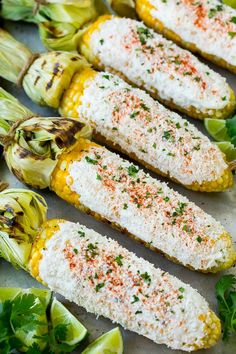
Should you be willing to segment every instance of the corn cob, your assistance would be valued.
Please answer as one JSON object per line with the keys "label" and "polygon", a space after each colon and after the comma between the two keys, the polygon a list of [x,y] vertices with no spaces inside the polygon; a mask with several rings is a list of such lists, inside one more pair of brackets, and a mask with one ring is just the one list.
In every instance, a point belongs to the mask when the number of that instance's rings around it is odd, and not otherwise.
{"label": "corn cob", "polygon": [[229,236],[222,227],[212,218],[191,202],[169,188],[166,184],[159,182],[146,174],[136,166],[122,159],[117,155],[90,141],[81,139],[70,152],[66,151],[59,156],[57,165],[53,172],[51,180],[51,189],[63,199],[73,204],[81,210],[93,215],[97,219],[107,221],[120,230],[124,231],[142,243],[147,247],[165,254],[169,258],[190,268],[204,272],[215,272],[231,266],[235,261],[235,253],[232,247],[232,242]]}
{"label": "corn cob", "polygon": [[153,97],[158,99],[170,107],[185,113],[194,118],[225,118],[231,114],[235,108],[235,97],[233,91],[222,77],[200,61],[189,52],[178,47],[173,43],[165,39],[160,35],[154,32],[141,23],[137,21],[104,15],[94,22],[83,35],[80,42],[80,51],[96,68],[110,70],[116,73],[120,74],[132,83],[149,91]]}
{"label": "corn cob", "polygon": [[157,31],[181,46],[196,53],[220,66],[224,67],[234,73],[236,73],[236,36],[236,10],[224,4],[218,0],[210,0],[212,1],[203,0],[197,1],[169,0],[165,2],[160,0],[136,0],[136,10],[140,18],[144,21],[146,25],[153,28]]}
{"label": "corn cob", "polygon": [[168,177],[190,189],[207,192],[218,191],[229,188],[233,183],[232,174],[226,164],[220,150],[192,125],[175,113],[169,111],[155,101],[141,90],[133,88],[118,77],[106,72],[98,73],[89,68],[75,74],[69,88],[64,94],[60,104],[60,113],[65,116],[82,119],[91,124],[95,132],[94,137],[98,141],[128,155],[148,168],[157,173]]}
{"label": "corn cob", "polygon": [[150,176],[133,164],[121,158],[117,155],[87,139],[90,134],[90,129],[75,120],[54,118],[38,118],[27,119],[13,126],[5,145],[5,158],[10,170],[23,182],[37,188],[44,188],[49,187],[59,196],[83,211],[93,215],[98,219],[106,221],[143,243],[151,249],[162,252],[169,258],[190,268],[204,272],[216,272],[229,267],[235,262],[236,256],[230,236],[218,222],[184,197]]}
{"label": "corn cob", "polygon": [[[178,47],[172,42],[164,38],[138,21],[106,15],[99,16],[100,11],[96,10],[96,6],[93,0],[85,12],[88,16],[80,12],[71,20],[70,16],[73,11],[70,7],[63,6],[60,12],[67,14],[66,19],[61,18],[56,21],[50,4],[40,6],[33,20],[40,25],[40,32],[46,46],[51,49],[68,50],[78,49],[93,65],[100,69],[106,69],[121,75],[130,82],[150,92],[153,96],[172,108],[177,109],[195,118],[226,118],[234,111],[236,103],[234,93],[224,78],[203,64],[189,52]],[[3,17],[15,19],[15,12],[7,9],[9,0],[3,0]],[[19,11],[20,18],[29,20],[22,15],[23,11]],[[94,10],[97,15],[91,14]],[[18,0],[16,7],[20,5]],[[20,4],[24,8],[25,4]]]}
{"label": "corn cob", "polygon": [[[104,237],[92,230],[82,225],[59,219],[50,220],[38,226],[38,231],[33,236],[33,241],[29,239],[29,231],[24,224],[18,211],[23,207],[28,218],[28,226],[35,230],[35,221],[30,214],[29,206],[25,209],[25,201],[20,205],[25,192],[28,201],[31,196],[31,208],[38,220],[45,217],[45,201],[38,195],[29,191],[10,190],[0,193],[0,203],[2,212],[5,216],[0,225],[0,252],[3,257],[11,261],[13,255],[24,241],[30,248],[30,252],[23,266],[36,279],[80,306],[84,307],[87,311],[98,315],[102,315],[141,335],[143,335],[157,343],[165,344],[174,349],[180,349],[190,351],[213,346],[220,337],[220,321],[210,308],[205,299],[193,288],[130,252],[111,239]],[[20,241],[15,233],[17,229],[16,225],[20,226],[25,232]],[[13,240],[15,241],[15,246],[8,249],[3,247],[2,239],[7,244]]]}
{"label": "corn cob", "polygon": [[[99,73],[89,68],[80,56],[62,52],[52,52],[48,54],[43,54],[32,63],[23,79],[22,83],[27,93],[36,103],[48,105],[59,109],[62,115],[82,119],[92,125],[95,131],[95,138],[101,143],[116,148],[119,152],[123,152],[153,171],[168,177],[190,189],[206,192],[222,191],[233,186],[233,176],[218,147],[214,145],[192,125],[178,115],[166,109],[147,94],[126,84],[122,79],[106,72]],[[8,69],[4,73],[0,68],[0,74],[6,78],[8,77]],[[19,48],[19,43],[12,39],[12,46],[17,44]],[[21,45],[19,56],[25,47]],[[24,65],[25,59],[20,64]],[[9,63],[9,55],[6,67]]]}

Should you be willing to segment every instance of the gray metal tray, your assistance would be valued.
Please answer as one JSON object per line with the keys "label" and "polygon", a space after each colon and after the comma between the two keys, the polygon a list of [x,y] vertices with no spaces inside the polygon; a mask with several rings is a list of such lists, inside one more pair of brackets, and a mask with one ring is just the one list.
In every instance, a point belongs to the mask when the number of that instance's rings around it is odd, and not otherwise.
{"label": "gray metal tray", "polygon": [[[213,309],[216,310],[216,301],[214,293],[214,286],[220,275],[207,275],[201,274],[188,270],[181,266],[176,265],[165,259],[159,254],[147,249],[119,232],[100,222],[95,221],[92,217],[85,215],[57,197],[51,191],[44,191],[40,193],[47,199],[49,210],[48,214],[49,218],[61,217],[73,221],[78,221],[87,226],[94,229],[103,235],[107,235],[116,240],[126,248],[154,264],[156,267],[160,267],[196,288],[208,301]],[[170,186],[177,190],[194,202],[221,222],[231,234],[236,242],[236,187],[229,192],[208,194],[189,191],[171,182]],[[158,345],[143,337],[122,329],[124,341],[125,354],[142,354],[149,353],[170,354],[175,352],[163,345]],[[15,269],[4,261],[0,259],[0,286],[25,287],[40,287],[40,284],[23,271]],[[85,325],[91,334],[90,339],[92,339],[111,329],[115,326],[111,321],[102,317],[97,319],[94,315],[88,313],[83,309],[62,299],[65,304],[74,312]],[[38,32],[35,26],[23,23],[14,23],[5,22],[3,26],[17,38],[25,43],[34,51],[44,51],[39,39]],[[0,80],[0,85],[18,98],[32,110],[45,116],[58,116],[57,112],[47,108],[40,107],[32,103],[26,96],[22,90],[3,80]],[[231,354],[236,353],[236,344],[232,342],[225,344],[220,341],[215,347],[206,351],[199,351],[199,354],[203,353],[214,354]],[[19,188],[24,187],[15,177],[10,174],[4,161],[0,161],[0,179],[10,184],[10,187]],[[234,75],[229,73],[214,66],[210,65],[225,76],[236,92],[236,80]],[[202,122],[193,121],[202,130],[204,130]],[[230,272],[236,274],[236,268],[232,268]],[[185,352],[180,351],[175,351],[178,354]]]}

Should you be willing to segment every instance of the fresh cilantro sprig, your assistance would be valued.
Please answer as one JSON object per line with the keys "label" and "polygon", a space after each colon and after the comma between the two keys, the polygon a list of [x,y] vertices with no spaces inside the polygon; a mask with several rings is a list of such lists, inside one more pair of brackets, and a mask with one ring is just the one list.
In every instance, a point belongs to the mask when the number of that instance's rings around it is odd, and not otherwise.
{"label": "fresh cilantro sprig", "polygon": [[[51,323],[46,316],[46,310],[47,310],[38,297],[31,293],[27,294],[19,294],[12,300],[8,300],[0,303],[0,354],[8,354],[15,350],[19,353],[23,349],[28,354],[57,354],[70,353],[75,349],[77,345],[72,346],[63,342],[67,339],[68,325],[67,323],[59,324],[53,328]],[[24,336],[27,337],[31,332],[34,340],[31,346],[29,348],[24,341]],[[35,333],[41,333],[36,329],[42,329],[43,334],[39,335],[33,335]],[[41,319],[45,313],[46,320],[44,323]],[[45,327],[49,330],[44,332]]]}
{"label": "fresh cilantro sprig", "polygon": [[39,326],[45,326],[48,324],[40,322],[40,315],[42,315],[44,310],[42,303],[38,300],[36,296],[32,294],[19,294],[14,300],[10,301],[10,300],[0,303],[0,352],[5,354],[10,352],[15,349],[21,350],[20,349],[25,346],[19,334],[23,332],[26,334],[30,332]]}
{"label": "fresh cilantro sprig", "polygon": [[223,325],[223,341],[227,341],[231,335],[236,334],[236,277],[231,274],[227,275],[223,275],[220,279],[216,284],[215,288],[218,305],[219,315]]}
{"label": "fresh cilantro sprig", "polygon": [[236,114],[233,118],[226,120],[226,126],[227,132],[230,138],[231,143],[236,147]]}

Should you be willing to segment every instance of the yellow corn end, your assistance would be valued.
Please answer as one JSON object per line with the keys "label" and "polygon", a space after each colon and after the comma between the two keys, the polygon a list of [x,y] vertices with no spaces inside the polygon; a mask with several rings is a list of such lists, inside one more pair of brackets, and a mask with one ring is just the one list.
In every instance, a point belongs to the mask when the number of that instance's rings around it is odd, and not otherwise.
{"label": "yellow corn end", "polygon": [[235,74],[236,72],[236,66],[233,65],[227,62],[223,59],[214,55],[209,54],[198,49],[194,43],[184,41],[181,37],[171,30],[165,27],[163,23],[157,19],[153,17],[151,11],[157,9],[147,0],[136,0],[136,11],[138,15],[144,22],[148,26],[152,28],[166,37],[171,40],[178,44],[178,45],[191,51],[199,54],[204,58],[230,71]]}
{"label": "yellow corn end", "polygon": [[205,336],[202,341],[202,345],[198,346],[196,345],[194,349],[196,350],[209,348],[215,345],[219,339],[221,334],[221,324],[219,319],[212,310],[207,315],[203,314],[199,316],[199,320],[203,321],[205,325]]}
{"label": "yellow corn end", "polygon": [[84,139],[80,139],[73,147],[70,151],[69,149],[59,156],[57,165],[53,172],[51,179],[51,189],[60,197],[71,204],[81,209],[81,205],[79,199],[80,196],[75,192],[73,192],[68,184],[68,178],[72,178],[69,175],[69,166],[72,161],[78,161],[82,158],[84,150],[88,150],[92,146],[99,146],[96,144],[88,140]]}
{"label": "yellow corn end", "polygon": [[38,281],[42,283],[44,283],[43,282],[39,275],[39,269],[40,261],[42,258],[42,251],[45,247],[45,243],[53,236],[55,232],[59,230],[59,223],[65,222],[63,221],[65,220],[55,219],[54,220],[46,221],[42,226],[41,230],[32,247],[31,253],[29,261],[29,269],[32,276]]}
{"label": "yellow corn end", "polygon": [[81,104],[81,100],[80,99],[83,95],[84,89],[86,85],[87,81],[88,81],[94,78],[98,73],[92,69],[90,68],[86,68],[80,72],[75,74],[70,85],[70,86],[65,92],[61,101],[59,110],[61,115],[67,117],[75,118],[79,118],[78,109],[78,108]]}
{"label": "yellow corn end", "polygon": [[220,176],[217,180],[211,181],[205,181],[201,183],[196,182],[189,186],[186,186],[187,188],[195,191],[208,192],[219,192],[224,191],[233,187],[234,183],[234,180],[232,171],[228,168],[226,169],[225,169],[221,177]]}
{"label": "yellow corn end", "polygon": [[90,40],[92,35],[100,26],[102,24],[108,20],[109,20],[113,17],[110,15],[102,15],[94,22],[90,25],[81,38],[81,39],[79,43],[79,52],[91,63],[96,67],[100,66],[99,60],[93,53],[93,52],[90,47]]}

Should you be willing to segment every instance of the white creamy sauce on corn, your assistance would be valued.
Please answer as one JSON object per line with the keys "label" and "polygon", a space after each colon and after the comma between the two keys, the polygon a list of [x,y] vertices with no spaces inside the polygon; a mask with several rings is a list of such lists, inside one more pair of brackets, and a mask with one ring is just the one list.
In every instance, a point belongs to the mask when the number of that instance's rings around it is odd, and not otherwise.
{"label": "white creamy sauce on corn", "polygon": [[236,64],[236,10],[228,6],[224,5],[221,1],[215,0],[202,0],[198,1],[192,0],[168,0],[164,1],[158,0],[148,0],[153,7],[151,11],[152,16],[162,22],[166,28],[170,29],[179,35],[184,41],[193,43],[204,52],[211,54],[224,59],[227,62],[235,66]]}
{"label": "white creamy sauce on corn", "polygon": [[220,224],[193,203],[189,202],[187,198],[170,189],[166,184],[162,183],[145,173],[136,166],[121,158],[116,154],[109,151],[104,147],[92,147],[82,153],[82,158],[69,162],[67,184],[72,191],[76,192],[81,203],[93,211],[98,213],[108,220],[117,224],[149,245],[153,246],[186,265],[190,265],[196,269],[207,269],[215,266],[226,258],[231,246],[227,237],[222,237],[224,230]]}
{"label": "white creamy sauce on corn", "polygon": [[158,343],[164,343],[173,348],[190,351],[196,345],[201,346],[203,338],[207,335],[205,323],[209,321],[210,310],[206,301],[197,291],[173,276],[156,268],[150,263],[138,257],[133,253],[120,246],[116,241],[103,236],[84,226],[70,222],[60,223],[59,228],[46,243],[39,266],[39,274],[42,279],[54,291],[58,292],[70,300],[85,308],[89,312],[107,317],[128,329],[145,336]]}
{"label": "white creamy sauce on corn", "polygon": [[177,114],[166,109],[160,104],[143,91],[133,88],[118,77],[108,73],[98,73],[96,77],[86,82],[83,94],[80,98],[80,104],[78,108],[78,113],[80,117],[89,120],[94,129],[107,139],[117,144],[122,148],[129,153],[134,153],[139,159],[144,161],[185,185],[190,185],[195,182],[201,183],[205,181],[214,181],[221,177],[227,166],[220,150],[205,136],[192,125],[182,118]]}
{"label": "white creamy sauce on corn", "polygon": [[90,44],[90,48],[94,54],[106,68],[112,68],[119,72],[123,73],[129,80],[141,87],[145,88],[151,92],[158,90],[158,94],[162,99],[172,101],[176,104],[187,109],[192,106],[201,111],[216,109],[221,109],[229,103],[230,99],[230,89],[225,78],[218,74],[202,63],[188,51],[182,49],[170,41],[165,39],[159,34],[148,28],[140,22],[132,20],[113,17],[104,22],[99,25],[98,29],[91,34]]}

